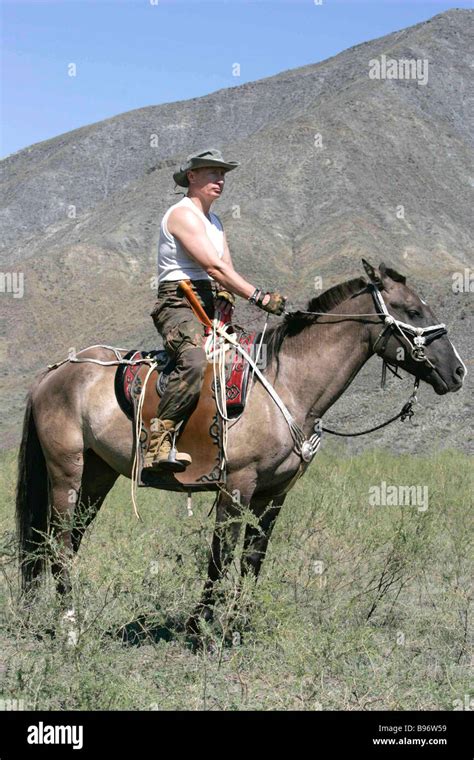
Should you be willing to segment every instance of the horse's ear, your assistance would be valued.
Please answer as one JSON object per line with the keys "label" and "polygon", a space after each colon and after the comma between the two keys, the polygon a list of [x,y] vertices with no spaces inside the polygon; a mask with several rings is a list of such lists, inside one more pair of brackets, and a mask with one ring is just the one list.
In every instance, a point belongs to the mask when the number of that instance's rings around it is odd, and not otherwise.
{"label": "horse's ear", "polygon": [[382,280],[385,278],[389,278],[395,282],[399,282],[406,285],[406,278],[395,270],[387,266],[382,262],[379,267],[379,270],[382,276]]}
{"label": "horse's ear", "polygon": [[376,285],[380,285],[381,281],[379,276],[372,265],[368,263],[365,259],[362,259],[362,263],[365,271],[369,278],[372,283]]}

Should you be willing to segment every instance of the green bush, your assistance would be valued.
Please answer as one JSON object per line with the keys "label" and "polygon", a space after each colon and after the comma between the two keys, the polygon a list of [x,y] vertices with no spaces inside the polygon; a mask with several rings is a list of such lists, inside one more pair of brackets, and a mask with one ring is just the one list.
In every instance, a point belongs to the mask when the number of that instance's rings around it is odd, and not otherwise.
{"label": "green bush", "polygon": [[[250,709],[358,710],[365,709],[451,709],[468,695],[467,667],[468,653],[470,495],[473,491],[470,459],[461,453],[445,451],[427,459],[373,451],[351,458],[330,447],[322,451],[289,495],[278,519],[259,581],[245,580],[233,627],[229,615],[240,575],[236,564],[224,584],[214,623],[204,627],[205,648],[193,650],[183,631],[184,622],[198,600],[206,576],[207,552],[213,528],[213,516],[207,517],[213,495],[193,495],[193,516],[187,516],[185,495],[141,489],[138,496],[143,522],[134,519],[127,480],[120,479],[87,534],[73,568],[73,592],[77,622],[73,641],[68,626],[60,623],[60,614],[51,579],[44,583],[35,605],[25,612],[18,595],[13,509],[16,465],[13,452],[3,454],[0,487],[0,524],[2,547],[0,674],[3,699],[23,700],[25,709],[245,710]],[[382,482],[394,485],[424,485],[430,501],[425,510],[411,505],[370,505],[369,490]]]}

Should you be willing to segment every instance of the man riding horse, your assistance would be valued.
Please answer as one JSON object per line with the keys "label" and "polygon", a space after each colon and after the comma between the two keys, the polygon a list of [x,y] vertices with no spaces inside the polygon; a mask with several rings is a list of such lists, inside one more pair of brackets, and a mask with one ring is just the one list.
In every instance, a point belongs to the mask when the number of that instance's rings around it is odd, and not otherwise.
{"label": "man riding horse", "polygon": [[207,360],[203,345],[204,327],[192,309],[180,286],[180,280],[190,280],[192,288],[209,318],[213,320],[216,307],[226,314],[232,311],[235,301],[234,294],[243,297],[268,313],[282,315],[287,299],[277,292],[265,292],[249,283],[234,269],[222,224],[218,216],[210,211],[212,203],[223,194],[225,174],[238,166],[237,162],[224,160],[219,150],[210,149],[188,156],[185,165],[172,175],[177,185],[188,188],[188,194],[166,211],[161,222],[158,249],[158,287],[157,300],[151,315],[164,343],[164,347],[176,363],[158,407],[144,461],[144,469],[162,471],[183,471],[192,461],[189,453],[177,452],[173,460],[169,459],[173,437],[180,422],[188,418],[199,398]]}

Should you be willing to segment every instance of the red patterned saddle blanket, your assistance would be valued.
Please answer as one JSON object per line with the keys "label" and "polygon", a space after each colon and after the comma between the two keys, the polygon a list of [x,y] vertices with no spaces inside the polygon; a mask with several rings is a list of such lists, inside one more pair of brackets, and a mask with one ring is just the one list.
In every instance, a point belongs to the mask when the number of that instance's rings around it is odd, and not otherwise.
{"label": "red patterned saddle blanket", "polygon": [[[236,348],[232,347],[226,357],[226,388],[227,416],[232,417],[238,416],[244,409],[249,389],[249,364]],[[122,410],[129,418],[133,420],[133,405],[132,390],[138,372],[142,364],[134,365],[118,365],[115,377],[115,391],[118,402]],[[156,391],[162,396],[168,381],[169,377],[175,366],[175,362],[164,349],[151,351],[137,350],[130,350],[123,359],[132,360],[151,358],[157,362],[158,377]],[[255,349],[258,344],[259,334],[249,332],[238,326],[234,326],[235,333],[231,333],[233,337],[251,357],[255,361]],[[207,339],[207,334],[203,340],[203,347]]]}

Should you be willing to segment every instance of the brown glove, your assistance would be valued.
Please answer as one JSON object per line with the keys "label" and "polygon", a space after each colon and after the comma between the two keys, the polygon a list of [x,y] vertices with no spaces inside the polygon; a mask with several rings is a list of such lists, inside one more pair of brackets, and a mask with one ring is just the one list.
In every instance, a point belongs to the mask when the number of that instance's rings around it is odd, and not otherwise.
{"label": "brown glove", "polygon": [[[280,315],[284,313],[287,298],[277,292],[263,293],[261,292],[255,301],[256,305],[263,310],[269,313]],[[269,302],[264,305],[262,302],[266,295],[270,296]]]}
{"label": "brown glove", "polygon": [[224,290],[220,290],[216,296],[216,306],[222,313],[226,314],[233,311],[235,303],[235,298],[233,294],[228,291]]}
{"label": "brown glove", "polygon": [[235,304],[235,298],[233,294],[228,291],[224,290],[220,290],[217,294],[216,298],[220,298],[224,299],[228,301],[233,305]]}

